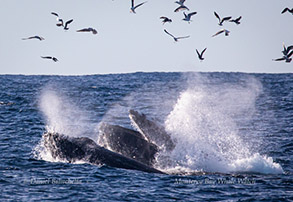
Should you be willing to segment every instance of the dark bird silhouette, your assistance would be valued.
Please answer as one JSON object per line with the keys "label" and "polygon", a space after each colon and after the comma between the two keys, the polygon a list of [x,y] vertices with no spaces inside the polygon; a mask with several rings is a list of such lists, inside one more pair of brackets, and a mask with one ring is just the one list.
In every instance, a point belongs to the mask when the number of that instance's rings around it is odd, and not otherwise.
{"label": "dark bird silhouette", "polygon": [[37,39],[41,41],[46,39],[42,38],[44,37],[38,36],[30,36],[32,37],[22,38],[22,40],[24,40]]}
{"label": "dark bird silhouette", "polygon": [[165,28],[164,31],[164,32],[173,38],[176,43],[179,39],[189,38],[190,36],[176,37],[168,32]]}
{"label": "dark bird silhouette", "polygon": [[291,56],[293,55],[293,51],[289,52],[291,53],[285,54],[284,53],[283,57],[276,59],[272,59],[275,61],[281,61],[285,60],[286,63],[290,63],[292,60]]}
{"label": "dark bird silhouette", "polygon": [[174,2],[180,5],[180,6],[184,5],[185,1],[186,0],[178,0],[180,1],[176,1]]}
{"label": "dark bird silhouette", "polygon": [[219,31],[213,35],[211,36],[214,37],[222,33],[225,33],[225,36],[229,36],[230,31],[226,29],[223,29]]}
{"label": "dark bird silhouette", "polygon": [[292,14],[293,16],[293,8],[290,9],[286,7],[281,13],[281,14],[285,14],[283,13],[288,12]]}
{"label": "dark bird silhouette", "polygon": [[57,13],[53,12],[50,13],[55,16],[56,16],[57,23],[56,26],[61,27],[59,26],[63,26],[63,21],[59,16]]}
{"label": "dark bird silhouette", "polygon": [[198,13],[196,12],[192,12],[187,14],[184,12],[183,11],[184,17],[182,20],[187,21],[189,24],[191,20],[191,18],[192,16]]}
{"label": "dark bird silhouette", "polygon": [[178,7],[173,11],[176,12],[184,10],[188,10],[189,12],[189,8],[184,5],[185,1],[186,0],[178,0],[180,1],[175,1],[175,3],[179,4],[179,7]]}
{"label": "dark bird silhouette", "polygon": [[41,58],[46,59],[50,59],[54,61],[55,62],[59,61],[58,60],[56,57],[48,56],[41,56]]}
{"label": "dark bird silhouette", "polygon": [[79,32],[92,32],[92,34],[97,34],[98,32],[97,33],[96,29],[89,27],[90,28],[86,28],[82,29],[76,31]]}
{"label": "dark bird silhouette", "polygon": [[66,25],[62,27],[64,27],[64,30],[68,30],[68,28],[69,30],[68,25],[73,22],[73,19],[69,20],[64,24]]}
{"label": "dark bird silhouette", "polygon": [[63,30],[68,30],[68,28],[69,30],[68,25],[73,22],[73,19],[66,21],[65,26],[64,23],[63,19],[61,19],[57,13],[53,12],[50,13],[58,18],[55,19],[57,20],[57,24],[56,24],[59,28],[61,26],[65,29]]}
{"label": "dark bird silhouette", "polygon": [[162,19],[162,23],[165,24],[167,22],[171,23],[173,21],[169,18],[164,16],[161,16],[160,19]]}
{"label": "dark bird silhouette", "polygon": [[134,4],[134,0],[131,0],[131,9],[130,7],[131,12],[135,14],[137,12],[135,10],[139,7],[146,3],[147,2],[143,2],[135,6]]}
{"label": "dark bird silhouette", "polygon": [[203,61],[204,60],[203,55],[207,48],[205,48],[200,54],[199,52],[196,48],[196,52],[200,61]]}
{"label": "dark bird silhouette", "polygon": [[232,17],[231,16],[227,17],[221,18],[219,16],[215,11],[214,14],[216,16],[219,21],[219,25],[222,26],[224,21],[227,21],[231,19]]}
{"label": "dark bird silhouette", "polygon": [[241,21],[242,16],[239,17],[235,19],[232,19],[228,22],[233,22],[237,24],[238,26],[240,23],[240,19]]}
{"label": "dark bird silhouette", "polygon": [[291,50],[293,49],[293,45],[286,47],[284,43],[283,44],[283,49],[282,53],[285,55],[287,55],[290,51]]}

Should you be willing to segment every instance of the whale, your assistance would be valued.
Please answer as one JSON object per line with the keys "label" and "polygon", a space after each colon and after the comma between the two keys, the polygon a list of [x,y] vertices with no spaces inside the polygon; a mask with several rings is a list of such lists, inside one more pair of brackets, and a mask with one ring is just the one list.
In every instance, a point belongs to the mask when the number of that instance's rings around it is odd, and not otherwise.
{"label": "whale", "polygon": [[166,131],[164,127],[158,124],[154,121],[147,118],[145,114],[139,112],[132,109],[130,110],[129,111],[129,117],[132,122],[132,123],[137,130],[142,134],[147,141],[151,142],[156,145],[162,150],[164,150],[168,152],[171,152],[175,147],[176,146],[170,135]]}
{"label": "whale", "polygon": [[147,165],[140,162],[134,159],[109,150],[103,147],[98,145],[95,141],[87,137],[70,137],[63,134],[47,132],[43,134],[44,147],[51,153],[52,157],[56,159],[60,159],[68,162],[73,163],[77,161],[82,161],[87,162],[91,164],[98,165],[106,165],[111,167],[142,171],[144,172],[165,174],[159,170]]}
{"label": "whale", "polygon": [[159,151],[158,146],[146,140],[142,134],[136,131],[116,125],[112,125],[107,123],[103,123],[100,125],[98,138],[97,143],[105,148],[120,154],[127,157],[134,159],[146,165],[151,166],[155,163],[155,159],[156,155]]}
{"label": "whale", "polygon": [[143,114],[131,109],[129,112],[129,117],[133,125],[138,131],[134,130],[117,125],[102,122],[99,127],[99,132],[97,142],[88,137],[73,137],[67,134],[63,134],[50,132],[45,132],[42,137],[44,146],[54,159],[62,160],[69,163],[80,161],[96,165],[106,165],[112,167],[136,170],[153,173],[165,173],[153,167],[156,165],[156,158],[161,151],[164,155],[164,158],[168,158],[168,153],[174,149],[175,144],[170,135],[165,131],[164,127],[149,119]]}

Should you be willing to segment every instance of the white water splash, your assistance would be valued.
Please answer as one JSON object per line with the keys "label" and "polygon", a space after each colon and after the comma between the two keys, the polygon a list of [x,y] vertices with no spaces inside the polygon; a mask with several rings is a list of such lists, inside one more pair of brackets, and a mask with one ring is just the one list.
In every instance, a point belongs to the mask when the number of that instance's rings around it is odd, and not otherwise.
{"label": "white water splash", "polygon": [[81,137],[81,136],[85,137],[96,138],[94,134],[95,134],[95,129],[97,124],[90,123],[88,120],[91,120],[87,116],[84,111],[83,111],[77,106],[71,102],[68,98],[57,91],[52,89],[48,87],[43,90],[40,97],[39,103],[39,107],[45,117],[46,121],[47,132],[54,132],[64,134],[68,136],[75,137]]}
{"label": "white water splash", "polygon": [[278,164],[273,162],[271,157],[260,156],[260,154],[251,152],[249,142],[244,142],[240,136],[235,119],[240,116],[251,116],[254,111],[254,105],[256,98],[260,92],[261,88],[260,84],[255,79],[249,79],[241,86],[214,86],[214,87],[203,85],[202,82],[193,83],[193,87],[181,93],[173,110],[166,119],[165,124],[166,129],[177,142],[175,150],[171,153],[171,158],[176,161],[180,165],[189,169],[210,172],[221,172],[225,173],[236,172],[282,173],[284,169]]}
{"label": "white water splash", "polygon": [[[39,98],[39,107],[45,118],[46,124],[46,132],[58,133],[73,137],[88,137],[92,139],[97,139],[97,132],[95,132],[97,124],[89,123],[89,119],[83,111],[79,109],[76,105],[71,102],[70,99],[63,95],[58,91],[52,88],[52,86],[47,86],[42,92]],[[43,139],[41,139],[38,145],[34,149],[33,153],[36,159],[40,159],[51,162],[67,162],[63,159],[61,159],[52,157],[51,152],[47,150],[44,144]],[[80,163],[76,162],[74,163]],[[80,162],[81,163],[85,162]]]}

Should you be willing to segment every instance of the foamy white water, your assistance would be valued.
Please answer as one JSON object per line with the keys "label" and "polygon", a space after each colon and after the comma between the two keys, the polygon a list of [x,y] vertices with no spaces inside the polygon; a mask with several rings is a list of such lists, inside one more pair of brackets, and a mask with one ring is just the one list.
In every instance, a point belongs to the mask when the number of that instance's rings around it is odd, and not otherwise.
{"label": "foamy white water", "polygon": [[171,134],[173,139],[177,142],[175,150],[171,153],[171,158],[176,161],[180,165],[189,169],[201,171],[230,173],[231,172],[247,172],[270,173],[283,173],[282,167],[278,164],[273,162],[272,157],[261,156],[260,154],[251,152],[249,142],[244,142],[241,137],[234,119],[237,115],[244,116],[253,114],[255,100],[261,88],[257,82],[250,79],[246,85],[242,86],[228,86],[217,88],[207,87],[199,83],[193,87],[181,93],[174,108],[166,119],[165,124],[166,130]]}

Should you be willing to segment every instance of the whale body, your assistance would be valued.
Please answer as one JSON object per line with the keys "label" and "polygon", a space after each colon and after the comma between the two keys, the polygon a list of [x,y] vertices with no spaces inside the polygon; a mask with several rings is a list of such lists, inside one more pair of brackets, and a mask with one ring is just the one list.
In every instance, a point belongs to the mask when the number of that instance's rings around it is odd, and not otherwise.
{"label": "whale body", "polygon": [[136,111],[131,109],[129,112],[129,116],[131,120],[134,125],[139,131],[148,141],[153,143],[159,147],[165,149],[165,150],[170,152],[171,151],[175,148],[175,144],[171,138],[171,136],[166,132],[164,127],[158,124],[151,120],[147,119],[146,115],[142,113],[142,114]]}
{"label": "whale body", "polygon": [[109,150],[102,147],[95,143],[92,139],[85,137],[71,137],[64,135],[56,133],[45,133],[43,136],[44,144],[45,148],[50,152],[53,158],[57,158],[65,160],[71,163],[82,160],[96,165],[107,165],[112,167],[128,169],[137,170],[152,173],[164,173],[154,168],[139,162],[135,160]]}
{"label": "whale body", "polygon": [[163,173],[163,172],[153,167],[156,161],[157,154],[161,151],[168,153],[174,149],[175,145],[170,136],[163,127],[151,120],[147,119],[145,115],[133,110],[129,110],[129,116],[133,124],[139,130],[137,131],[116,125],[112,125],[105,123],[100,124],[99,134],[97,142],[87,137],[71,137],[64,134],[46,132],[43,136],[44,147],[50,152],[53,158],[64,160],[70,163],[73,163],[77,161],[82,161],[97,165],[107,165],[113,167],[128,169],[138,170],[146,172],[159,173]]}
{"label": "whale body", "polygon": [[156,145],[152,143],[147,141],[142,134],[136,131],[116,125],[112,125],[104,123],[100,125],[98,144],[110,150],[118,153],[122,155],[127,157],[132,158],[144,164],[151,166],[155,163],[155,157],[159,149]]}

